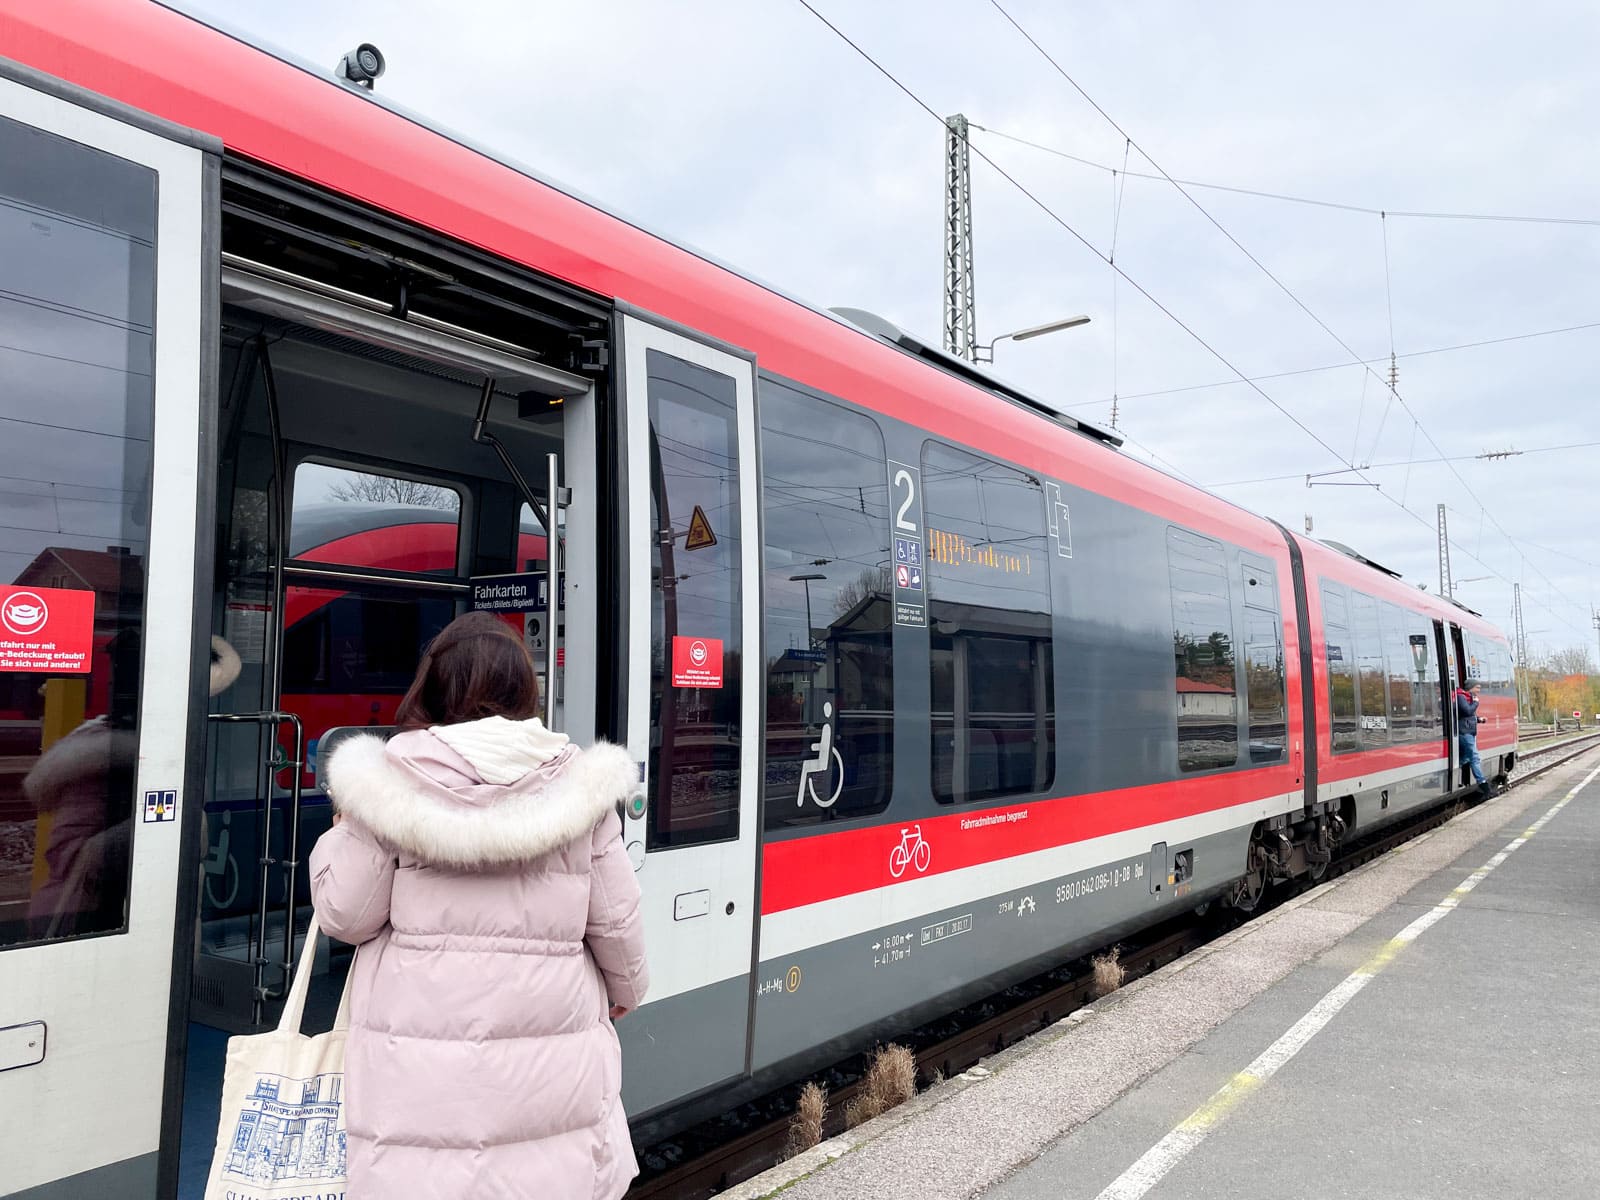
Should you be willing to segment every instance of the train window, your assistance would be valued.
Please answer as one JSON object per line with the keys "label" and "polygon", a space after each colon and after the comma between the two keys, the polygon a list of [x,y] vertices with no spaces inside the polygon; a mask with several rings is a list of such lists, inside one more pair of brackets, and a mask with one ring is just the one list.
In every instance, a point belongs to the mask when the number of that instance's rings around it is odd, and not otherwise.
{"label": "train window", "polygon": [[1409,642],[1407,614],[1395,604],[1382,604],[1382,635],[1387,675],[1390,733],[1394,743],[1409,743],[1417,740],[1413,710],[1417,662]]}
{"label": "train window", "polygon": [[1178,767],[1187,772],[1232,766],[1238,761],[1238,703],[1232,614],[1225,551],[1219,542],[1183,530],[1168,528],[1167,544],[1173,612]]}
{"label": "train window", "polygon": [[[392,718],[399,699],[410,686],[426,646],[457,613],[454,598],[407,594],[401,589],[361,588],[349,591],[291,585],[285,592],[286,623],[282,679],[285,706],[306,717],[308,708],[321,708],[331,724],[387,724]],[[313,696],[341,696],[346,700],[333,709],[298,699]]]}
{"label": "train window", "polygon": [[1351,606],[1357,655],[1357,667],[1360,740],[1363,749],[1389,744],[1391,736],[1386,681],[1386,672],[1379,602],[1362,592],[1353,592]]}
{"label": "train window", "polygon": [[453,488],[392,474],[381,474],[304,461],[295,469],[289,556],[306,561],[419,574],[453,575],[457,574],[461,495]]}
{"label": "train window", "polygon": [[891,587],[883,550],[888,501],[883,438],[874,420],[765,379],[761,384],[765,559],[766,711],[765,827],[776,829],[880,812],[889,804],[892,786],[893,677]]}
{"label": "train window", "polygon": [[1413,710],[1417,739],[1421,741],[1443,736],[1440,712],[1440,690],[1432,624],[1425,616],[1413,613],[1409,615],[1408,642],[1414,661],[1414,693]]}
{"label": "train window", "polygon": [[[741,572],[740,463],[737,438],[735,382],[733,378],[654,349],[646,351],[650,455],[652,528],[661,532],[652,541],[652,682],[650,746],[651,812],[646,842],[651,849],[733,840],[739,833],[742,739],[740,606],[746,585]],[[680,662],[702,668],[715,666],[717,682],[679,682]]]}
{"label": "train window", "polygon": [[0,162],[28,166],[0,172],[0,330],[0,619],[0,947],[118,931],[126,926],[133,829],[152,442],[155,296],[156,174],[143,167],[0,118]]}
{"label": "train window", "polygon": [[1356,651],[1348,622],[1348,604],[1343,586],[1325,581],[1321,587],[1324,620],[1325,646],[1329,677],[1332,748],[1335,753],[1358,750],[1360,746],[1359,717],[1356,699],[1355,676]]}
{"label": "train window", "polygon": [[942,444],[928,443],[922,456],[929,614],[933,792],[940,803],[961,802],[1047,790],[1055,775],[1055,724],[1051,600],[1043,488],[1039,480],[1020,471]]}
{"label": "train window", "polygon": [[1252,764],[1267,764],[1281,761],[1285,755],[1287,731],[1285,672],[1280,618],[1274,613],[1248,606],[1245,611],[1246,631],[1246,672],[1249,727],[1249,757]]}

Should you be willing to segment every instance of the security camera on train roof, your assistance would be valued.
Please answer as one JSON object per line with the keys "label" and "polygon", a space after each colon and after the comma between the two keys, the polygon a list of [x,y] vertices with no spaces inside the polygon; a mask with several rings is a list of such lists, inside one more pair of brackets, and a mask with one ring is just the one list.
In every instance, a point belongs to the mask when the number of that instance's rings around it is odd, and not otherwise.
{"label": "security camera on train roof", "polygon": [[363,42],[354,50],[345,54],[336,68],[336,74],[340,78],[371,90],[377,78],[384,73],[386,66],[384,57],[375,45]]}

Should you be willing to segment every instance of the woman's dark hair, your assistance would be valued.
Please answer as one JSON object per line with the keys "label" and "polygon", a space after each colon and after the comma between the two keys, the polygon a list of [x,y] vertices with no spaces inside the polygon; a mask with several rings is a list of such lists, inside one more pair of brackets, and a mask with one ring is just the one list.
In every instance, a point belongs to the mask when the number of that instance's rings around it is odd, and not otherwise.
{"label": "woman's dark hair", "polygon": [[539,712],[539,690],[533,662],[520,637],[501,619],[485,612],[470,612],[457,617],[436,636],[426,649],[414,680],[397,711],[396,723],[402,730],[453,724],[499,715],[514,720],[530,719]]}

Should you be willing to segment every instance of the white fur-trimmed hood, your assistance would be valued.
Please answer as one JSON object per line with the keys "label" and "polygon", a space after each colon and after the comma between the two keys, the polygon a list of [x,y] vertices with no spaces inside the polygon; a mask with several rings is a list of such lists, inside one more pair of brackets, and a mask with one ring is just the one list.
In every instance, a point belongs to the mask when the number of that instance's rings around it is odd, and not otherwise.
{"label": "white fur-trimmed hood", "polygon": [[523,790],[507,788],[503,797],[479,806],[455,799],[444,785],[427,786],[391,759],[381,737],[364,735],[350,738],[335,749],[328,765],[328,789],[337,810],[363,825],[388,846],[430,864],[458,867],[505,866],[527,862],[590,834],[606,814],[639,790],[638,767],[621,747],[603,742],[575,754],[547,784]]}

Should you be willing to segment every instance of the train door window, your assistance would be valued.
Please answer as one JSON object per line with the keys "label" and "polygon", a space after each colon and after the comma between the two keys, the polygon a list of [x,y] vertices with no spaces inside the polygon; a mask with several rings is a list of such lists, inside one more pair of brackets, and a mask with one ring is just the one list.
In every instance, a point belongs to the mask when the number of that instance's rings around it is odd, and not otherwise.
{"label": "train door window", "polygon": [[1043,791],[1051,785],[1055,768],[1053,632],[1043,486],[1033,476],[951,447],[929,442],[922,456],[931,660],[932,776],[934,796],[944,804]]}
{"label": "train door window", "polygon": [[0,118],[0,163],[20,164],[0,173],[0,330],[0,593],[0,946],[119,931],[126,923],[140,730],[139,709],[151,476],[156,277],[157,173],[148,168]]}
{"label": "train door window", "polygon": [[1357,695],[1360,718],[1360,738],[1363,749],[1386,745],[1390,742],[1389,714],[1384,654],[1378,601],[1362,592],[1353,592],[1351,606],[1357,655]]}
{"label": "train door window", "polygon": [[1408,638],[1407,614],[1395,604],[1382,604],[1381,625],[1387,676],[1390,732],[1393,743],[1408,743],[1418,740],[1413,710],[1416,673],[1416,662]]}
{"label": "train door window", "polygon": [[1271,564],[1244,556],[1243,567],[1246,638],[1246,697],[1249,731],[1249,762],[1259,765],[1282,761],[1286,752],[1287,734],[1286,687],[1281,614],[1279,607],[1276,574]]}
{"label": "train door window", "polygon": [[1412,613],[1408,615],[1408,646],[1412,657],[1413,709],[1417,740],[1435,739],[1443,735],[1439,705],[1440,693],[1432,624],[1424,615]]}
{"label": "train door window", "polygon": [[1232,612],[1226,555],[1221,543],[1180,529],[1168,528],[1167,544],[1173,611],[1178,769],[1184,772],[1231,767],[1238,761],[1238,702]]}
{"label": "train door window", "polygon": [[416,574],[456,575],[458,568],[461,494],[452,487],[398,475],[360,471],[316,462],[303,462],[295,469],[289,557],[306,561]]}
{"label": "train door window", "polygon": [[[742,656],[740,606],[745,584],[741,571],[740,471],[747,469],[738,456],[737,391],[735,379],[652,348],[646,351],[652,516],[652,686],[650,758],[652,816],[648,833],[649,849],[733,840],[740,834]],[[694,684],[678,685],[679,672],[701,671]]]}
{"label": "train door window", "polygon": [[1355,677],[1356,652],[1349,621],[1347,596],[1343,585],[1323,581],[1321,588],[1329,681],[1332,730],[1332,748],[1335,753],[1357,750],[1361,747]]}
{"label": "train door window", "polygon": [[892,787],[893,676],[891,582],[882,547],[889,514],[883,437],[872,419],[777,383],[761,382],[766,661],[765,824],[769,830],[879,812],[889,805]]}

